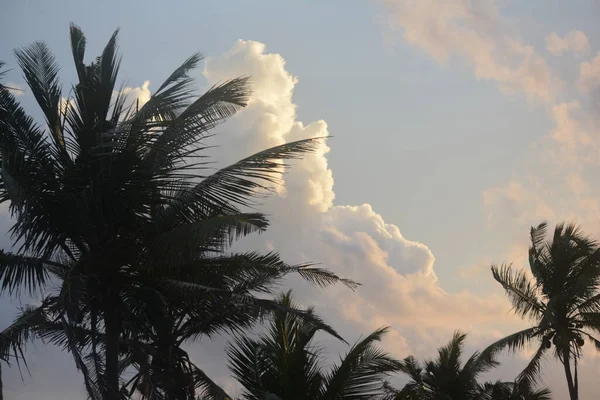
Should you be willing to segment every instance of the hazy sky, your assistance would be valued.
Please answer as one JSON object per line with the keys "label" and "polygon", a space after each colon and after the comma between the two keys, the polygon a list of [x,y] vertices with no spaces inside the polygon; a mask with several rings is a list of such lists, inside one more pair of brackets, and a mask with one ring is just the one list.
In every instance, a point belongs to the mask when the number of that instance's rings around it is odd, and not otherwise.
{"label": "hazy sky", "polygon": [[[88,37],[88,54],[97,55],[113,30],[120,26],[121,77],[140,99],[146,98],[175,67],[194,51],[201,50],[208,60],[196,73],[199,88],[239,75],[252,75],[255,93],[249,107],[219,130],[217,158],[222,162],[233,161],[264,147],[306,137],[329,134],[334,136],[320,152],[295,165],[279,194],[266,202],[263,209],[274,217],[271,233],[247,240],[239,246],[279,250],[291,262],[313,260],[364,285],[355,293],[339,287],[324,293],[292,281],[301,300],[312,305],[351,341],[383,324],[393,327],[384,346],[396,356],[428,356],[458,328],[470,332],[469,348],[480,348],[521,325],[489,273],[489,263],[507,261],[525,265],[528,227],[547,219],[551,224],[564,219],[580,223],[586,231],[599,236],[600,194],[596,188],[600,144],[597,114],[600,97],[600,3],[593,0],[433,0],[237,1],[155,2],[7,1],[0,17],[0,58],[13,68],[7,81],[24,87],[11,51],[36,40],[46,40],[61,64],[66,94],[74,76],[67,29],[71,20],[81,26]],[[15,369],[6,374],[7,399],[79,399],[83,386],[68,357],[38,344],[29,351],[32,376],[21,381]],[[210,346],[205,342],[191,346],[192,356],[222,383],[231,387],[221,350],[222,339]],[[592,399],[592,380],[599,372],[600,362],[591,353],[581,364],[582,399]],[[558,400],[566,396],[566,385],[556,362],[547,362],[546,377]],[[525,356],[509,358],[499,374],[509,379],[517,374]],[[1,322],[8,323],[19,300],[2,303]],[[33,101],[26,91],[19,99],[38,117]],[[9,226],[5,214],[2,227]]]}

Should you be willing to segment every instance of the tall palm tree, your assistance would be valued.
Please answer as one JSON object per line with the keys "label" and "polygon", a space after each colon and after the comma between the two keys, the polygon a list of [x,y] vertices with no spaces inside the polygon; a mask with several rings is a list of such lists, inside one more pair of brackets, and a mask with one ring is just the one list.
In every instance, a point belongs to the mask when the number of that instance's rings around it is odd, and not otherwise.
{"label": "tall palm tree", "polygon": [[462,359],[463,348],[466,335],[457,331],[449,343],[438,350],[438,355],[436,359],[426,361],[422,364],[412,356],[405,358],[402,363],[400,371],[409,377],[410,381],[399,391],[389,390],[387,400],[480,400],[480,388],[477,380],[479,376],[498,365],[494,359],[476,352],[463,364]]}
{"label": "tall palm tree", "polygon": [[[374,345],[387,332],[387,328],[378,329],[354,345],[346,355],[340,359],[340,363],[325,371],[322,364],[321,348],[313,343],[314,336],[320,328],[315,324],[284,311],[275,311],[274,317],[266,332],[255,339],[244,336],[238,337],[227,351],[231,371],[244,388],[244,398],[249,400],[270,399],[276,400],[373,399],[382,394],[382,379],[399,368],[399,363]],[[294,304],[290,292],[280,297],[280,303],[287,308],[297,308]],[[312,314],[313,309],[307,311]]]}
{"label": "tall palm tree", "polygon": [[[185,294],[199,302],[204,295],[205,305],[228,301],[227,305],[259,309],[273,305],[243,290],[242,273],[235,262],[237,256],[227,253],[228,245],[239,237],[268,228],[268,221],[262,213],[243,211],[256,204],[254,196],[276,181],[285,160],[295,158],[318,147],[319,139],[301,140],[262,151],[215,172],[209,171],[203,139],[211,135],[211,130],[246,105],[250,93],[247,77],[236,78],[217,85],[195,97],[189,71],[203,59],[198,53],[189,58],[169,76],[145,104],[126,106],[126,94],[116,86],[120,60],[117,50],[117,31],[113,34],[99,57],[85,64],[86,38],[77,26],[70,25],[71,45],[78,81],[72,88],[72,98],[64,100],[58,77],[59,67],[46,45],[40,41],[15,52],[26,82],[45,116],[46,128],[36,124],[6,87],[0,87],[0,202],[8,202],[15,222],[10,231],[16,247],[14,252],[0,252],[0,277],[2,289],[12,293],[24,290],[37,293],[53,283],[57,290],[47,293],[39,313],[47,316],[44,321],[23,328],[65,347],[72,353],[78,368],[82,370],[89,397],[115,400],[121,395],[121,374],[134,345],[147,339],[139,328],[153,322],[154,307],[164,305]],[[289,273],[297,273],[315,284],[327,285],[341,280],[335,274],[310,266],[269,265],[258,262],[245,266],[247,273],[271,277],[262,281],[265,289]],[[205,282],[201,277],[211,275],[214,279]]]}
{"label": "tall palm tree", "polygon": [[545,388],[536,389],[526,382],[519,383],[515,382],[504,382],[498,381],[494,383],[488,382],[481,386],[480,400],[551,400],[551,393],[549,389]]}
{"label": "tall palm tree", "polygon": [[597,242],[584,235],[577,226],[560,224],[556,226],[552,238],[546,241],[547,224],[543,223],[530,230],[531,245],[529,249],[529,266],[533,279],[523,270],[515,271],[508,265],[492,266],[493,276],[502,286],[510,300],[517,315],[533,321],[533,326],[508,336],[491,345],[484,353],[493,354],[505,348],[520,350],[526,345],[535,343],[537,348],[532,358],[519,377],[517,381],[534,383],[540,369],[541,360],[552,347],[554,355],[563,365],[571,400],[578,400],[578,378],[577,363],[586,340],[594,345],[595,349],[600,351],[600,341],[592,335],[600,332],[600,296],[598,289],[600,282],[600,251]]}

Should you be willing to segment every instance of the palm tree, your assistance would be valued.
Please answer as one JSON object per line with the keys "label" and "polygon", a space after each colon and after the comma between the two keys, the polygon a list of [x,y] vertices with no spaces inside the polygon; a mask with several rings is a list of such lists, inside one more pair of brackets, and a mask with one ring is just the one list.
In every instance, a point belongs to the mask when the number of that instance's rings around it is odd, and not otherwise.
{"label": "palm tree", "polygon": [[[151,321],[139,330],[145,333],[143,343],[131,348],[129,355],[137,371],[128,384],[130,394],[136,389],[144,398],[193,399],[197,389],[214,399],[225,399],[229,396],[192,363],[187,353],[181,346],[200,337],[210,337],[221,332],[238,332],[250,328],[254,322],[271,314],[275,311],[286,313],[313,325],[341,339],[333,329],[312,313],[297,309],[293,304],[283,304],[269,300],[254,298],[253,302],[242,303],[227,297],[236,296],[250,297],[254,293],[270,294],[272,283],[290,267],[283,263],[275,253],[263,255],[252,252],[226,257],[226,259],[216,258],[205,260],[204,268],[200,269],[191,266],[180,268],[178,272],[186,272],[185,280],[210,285],[222,291],[216,296],[208,296],[204,293],[186,292],[176,291],[165,293],[169,300],[165,307],[155,307],[151,310],[143,310],[140,314],[148,314],[151,318],[142,318],[142,322]],[[217,275],[209,267],[208,262],[216,266],[224,262],[228,265],[227,270],[217,269]]]}
{"label": "palm tree", "polygon": [[547,230],[547,224],[543,223],[536,227],[532,227],[530,232],[529,265],[532,278],[523,270],[515,271],[508,265],[492,266],[493,277],[503,286],[516,314],[533,321],[533,326],[508,336],[491,345],[484,353],[493,354],[505,348],[520,350],[527,344],[536,343],[537,348],[532,358],[518,378],[519,382],[534,383],[538,375],[541,361],[547,352],[554,346],[554,355],[563,365],[571,400],[578,400],[577,363],[586,340],[592,343],[596,349],[600,351],[600,341],[591,334],[600,332],[600,295],[597,290],[600,280],[600,251],[596,242],[585,235],[574,225],[557,224],[551,240],[545,241]]}
{"label": "palm tree", "polygon": [[494,383],[488,382],[482,385],[480,399],[483,400],[551,400],[551,394],[550,390],[546,388],[536,389],[529,384],[524,382],[520,383],[514,382],[504,382],[498,381]]}
{"label": "palm tree", "polygon": [[[326,372],[322,365],[322,349],[313,343],[314,336],[320,328],[313,323],[280,310],[274,312],[274,317],[266,332],[255,339],[240,335],[227,350],[230,368],[236,378],[244,388],[243,398],[250,400],[269,399],[278,400],[331,399],[373,399],[382,394],[382,378],[399,369],[399,363],[374,345],[387,332],[387,328],[378,329],[355,344],[339,363]],[[297,308],[294,304],[290,292],[280,297],[279,302],[287,308]],[[313,314],[313,310],[309,308],[308,313]]]}
{"label": "palm tree", "polygon": [[88,64],[84,62],[86,39],[79,27],[70,25],[71,45],[78,81],[72,89],[73,97],[64,101],[58,77],[59,68],[47,46],[40,41],[16,51],[16,57],[31,92],[45,116],[46,129],[36,124],[6,87],[0,86],[0,202],[8,202],[15,222],[10,231],[17,250],[0,253],[0,287],[13,294],[25,289],[34,294],[47,289],[50,282],[57,290],[45,294],[43,305],[37,312],[46,316],[45,321],[20,328],[68,348],[83,374],[89,397],[116,400],[121,394],[121,375],[134,346],[146,344],[147,335],[140,327],[153,326],[156,307],[164,307],[186,294],[205,307],[206,315],[211,316],[211,303],[255,309],[254,316],[274,305],[243,289],[243,273],[263,276],[262,288],[266,290],[288,273],[298,273],[311,282],[324,286],[341,280],[334,273],[308,265],[262,264],[260,259],[239,269],[235,257],[226,251],[234,239],[268,228],[268,221],[262,213],[243,211],[256,204],[254,196],[276,182],[285,160],[295,158],[318,147],[319,139],[302,140],[265,150],[215,172],[209,171],[203,139],[211,135],[211,130],[246,105],[250,93],[247,77],[236,78],[216,85],[197,98],[188,72],[203,59],[198,53],[189,58],[169,76],[145,104],[126,107],[126,95],[116,87],[120,61],[117,49],[117,31],[112,35],[101,55]]}
{"label": "palm tree", "polygon": [[476,378],[498,365],[494,359],[476,352],[463,364],[462,359],[463,346],[466,335],[457,331],[450,342],[445,346],[439,349],[437,359],[426,361],[422,364],[412,356],[405,358],[402,363],[400,370],[411,379],[400,391],[388,389],[388,400],[480,400],[480,388]]}

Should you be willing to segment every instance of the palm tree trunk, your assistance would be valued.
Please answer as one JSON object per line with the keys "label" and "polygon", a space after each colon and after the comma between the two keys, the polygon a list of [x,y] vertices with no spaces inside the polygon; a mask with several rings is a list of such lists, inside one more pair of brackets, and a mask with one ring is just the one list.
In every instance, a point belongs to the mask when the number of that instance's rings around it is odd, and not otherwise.
{"label": "palm tree trunk", "polygon": [[120,328],[118,310],[115,301],[108,301],[104,313],[105,333],[106,337],[105,374],[105,381],[104,400],[115,400],[119,398],[119,380],[120,376],[119,369],[119,342]]}
{"label": "palm tree trunk", "polygon": [[3,400],[3,385],[2,376],[1,361],[0,363],[0,400]]}
{"label": "palm tree trunk", "polygon": [[575,356],[574,361],[574,387],[576,392],[578,393],[578,387],[579,389],[578,382],[578,366],[577,359]]}
{"label": "palm tree trunk", "polygon": [[571,372],[570,359],[570,350],[568,346],[567,348],[563,350],[563,364],[568,385],[569,393],[571,400],[578,400],[578,391],[574,384],[573,377]]}

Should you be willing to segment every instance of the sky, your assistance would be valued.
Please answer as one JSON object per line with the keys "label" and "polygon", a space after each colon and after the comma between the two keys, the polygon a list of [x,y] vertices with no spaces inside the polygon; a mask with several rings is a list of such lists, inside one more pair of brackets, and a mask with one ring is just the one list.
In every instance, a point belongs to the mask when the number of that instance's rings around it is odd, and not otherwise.
{"label": "sky", "polygon": [[[251,75],[254,92],[248,107],[218,130],[213,155],[221,166],[264,148],[302,138],[332,135],[318,152],[293,165],[284,183],[260,208],[271,216],[271,229],[265,234],[243,240],[236,248],[277,249],[288,262],[314,261],[363,285],[355,292],[341,286],[322,291],[296,279],[286,282],[304,305],[311,305],[351,343],[384,324],[392,328],[382,346],[397,357],[429,357],[459,329],[468,333],[468,351],[474,351],[525,325],[510,313],[510,306],[488,269],[492,263],[510,262],[525,267],[529,227],[546,220],[552,225],[562,220],[578,223],[589,233],[599,238],[600,193],[593,184],[599,177],[600,132],[597,109],[600,104],[600,3],[592,0],[425,0],[235,1],[123,2],[8,1],[0,18],[0,58],[12,68],[6,80],[25,91],[18,97],[36,118],[40,116],[16,66],[12,50],[37,40],[46,41],[61,64],[66,93],[75,76],[68,41],[68,23],[80,24],[88,39],[88,54],[98,54],[113,30],[120,27],[120,47],[123,57],[120,77],[141,102],[188,56],[199,49],[207,59],[194,74],[200,89],[239,75]],[[28,351],[30,375],[12,368],[4,374],[6,399],[80,399],[84,388],[68,354],[36,342]],[[234,393],[238,389],[228,374],[222,350],[226,338],[189,344],[190,355],[214,378]],[[592,399],[600,361],[589,349],[580,365],[581,399]],[[557,399],[567,398],[566,383],[557,361],[547,360],[543,376]],[[503,356],[503,366],[490,377],[514,378],[530,353]],[[8,324],[22,299],[4,299],[0,304],[0,322]],[[331,361],[348,348],[323,336]],[[11,221],[6,212],[0,215],[0,229],[7,230]],[[0,244],[9,247],[9,237],[2,238]]]}

